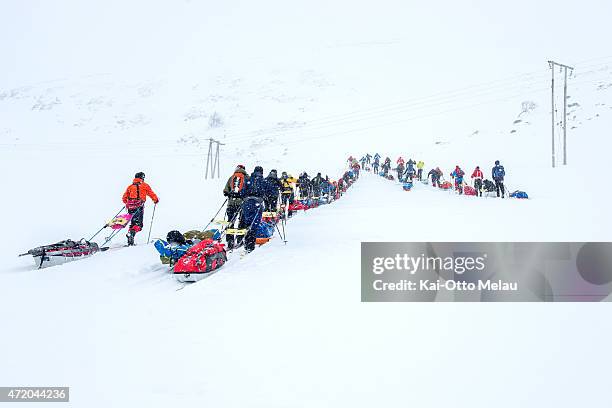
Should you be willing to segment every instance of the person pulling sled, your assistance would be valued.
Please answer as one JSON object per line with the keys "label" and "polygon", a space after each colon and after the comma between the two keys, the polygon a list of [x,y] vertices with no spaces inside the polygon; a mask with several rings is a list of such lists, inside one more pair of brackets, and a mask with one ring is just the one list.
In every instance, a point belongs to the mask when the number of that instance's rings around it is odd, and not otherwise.
{"label": "person pulling sled", "polygon": [[431,169],[429,173],[428,174],[428,178],[431,177],[432,185],[434,187],[438,187],[443,174],[439,167],[434,168],[436,169]]}
{"label": "person pulling sled", "polygon": [[281,205],[283,209],[287,208],[287,216],[290,217],[293,215],[293,211],[290,208],[291,204],[293,204],[295,199],[294,192],[294,187],[298,180],[284,172],[283,172],[280,180],[281,184]]}
{"label": "person pulling sled", "polygon": [[[233,174],[229,177],[222,194],[228,198],[228,202],[226,210],[226,215],[228,224],[228,228],[232,228],[240,213],[246,192],[246,185],[248,182],[249,178],[244,165],[238,164]],[[234,246],[234,234],[227,234],[226,237],[227,246],[230,251]],[[242,237],[238,237],[239,244],[241,243]]]}
{"label": "person pulling sled", "polygon": [[246,186],[246,198],[242,205],[242,217],[240,225],[240,229],[247,229],[244,239],[244,244],[246,252],[248,253],[254,250],[256,242],[256,233],[261,223],[263,211],[265,206],[264,199],[266,192],[265,182],[263,176],[263,168],[260,166],[256,166]]}
{"label": "person pulling sled", "polygon": [[405,171],[405,167],[403,161],[399,163],[398,162],[397,169],[398,181],[401,182],[403,181],[403,176]]}
{"label": "person pulling sled", "polygon": [[272,169],[269,174],[264,180],[264,184],[265,194],[264,198],[265,204],[265,211],[270,212],[278,212],[278,200],[282,186],[281,187],[281,182],[278,178],[277,170]]}
{"label": "person pulling sled", "polygon": [[416,162],[414,160],[410,159],[409,160],[406,167],[405,177],[405,181],[409,181],[412,182],[414,177],[415,177],[416,172],[415,167]]}
{"label": "person pulling sled", "polygon": [[423,169],[425,164],[424,163],[422,160],[419,160],[416,165],[417,167],[417,177],[419,181],[422,181],[423,177]]}
{"label": "person pulling sled", "polygon": [[482,197],[482,182],[484,177],[483,173],[477,165],[471,176],[473,180],[473,185],[476,191],[476,195],[480,197]]}
{"label": "person pulling sled", "polygon": [[465,173],[461,168],[457,165],[455,169],[450,175],[454,180],[455,182],[455,190],[456,190],[458,194],[463,194],[463,180]]}
{"label": "person pulling sled", "polygon": [[504,184],[505,170],[503,166],[501,165],[499,160],[495,160],[495,165],[492,169],[492,177],[495,183],[497,197],[500,197],[500,192],[502,198],[505,198],[505,188]]}
{"label": "person pulling sled", "polygon": [[132,216],[129,230],[127,236],[127,245],[130,246],[134,245],[135,235],[143,229],[144,207],[147,197],[151,198],[154,204],[159,204],[159,199],[148,184],[144,182],[145,176],[145,172],[139,172],[135,174],[132,184],[127,187],[122,199],[128,211]]}

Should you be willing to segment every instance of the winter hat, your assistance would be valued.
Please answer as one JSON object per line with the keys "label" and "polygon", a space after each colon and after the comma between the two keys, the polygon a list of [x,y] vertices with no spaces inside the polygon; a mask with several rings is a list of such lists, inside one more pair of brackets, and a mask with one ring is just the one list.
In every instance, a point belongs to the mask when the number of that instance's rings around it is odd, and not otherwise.
{"label": "winter hat", "polygon": [[263,173],[263,168],[260,166],[256,166],[254,169],[254,173],[264,174]]}
{"label": "winter hat", "polygon": [[285,178],[289,177],[288,176],[287,172],[285,171],[282,172],[282,177]]}
{"label": "winter hat", "polygon": [[272,177],[277,178],[277,170],[273,169],[272,169],[269,174],[268,177]]}
{"label": "winter hat", "polygon": [[137,172],[134,177],[134,178],[143,179],[144,181],[145,177],[145,173],[143,172]]}
{"label": "winter hat", "polygon": [[497,159],[495,162],[495,165],[499,165],[500,163],[499,159],[498,161]]}

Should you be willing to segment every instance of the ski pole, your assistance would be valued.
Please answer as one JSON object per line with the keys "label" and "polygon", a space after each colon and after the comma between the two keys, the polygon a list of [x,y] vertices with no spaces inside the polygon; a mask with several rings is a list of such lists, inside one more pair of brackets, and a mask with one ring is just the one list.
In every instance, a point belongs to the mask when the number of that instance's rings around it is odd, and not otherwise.
{"label": "ski pole", "polygon": [[121,231],[121,229],[116,229],[118,230],[113,231],[106,239],[103,244],[100,245],[100,247],[101,249],[114,238],[114,237],[118,235],[119,231]]}
{"label": "ski pole", "polygon": [[[95,233],[88,241],[90,241],[98,235],[103,229],[107,227],[106,223],[102,228]],[[125,204],[113,217],[113,219],[118,216],[125,207]]]}
{"label": "ski pole", "polygon": [[283,233],[283,237],[285,245],[287,243],[286,236],[286,232],[285,227],[286,219],[283,219],[281,222]]}
{"label": "ski pole", "polygon": [[229,198],[226,198],[217,212],[214,216],[206,226],[204,229],[205,232],[207,229],[214,220],[218,215],[222,209],[228,201]]}
{"label": "ski pole", "polygon": [[287,240],[286,242],[285,238],[281,232],[278,226],[278,223],[275,224],[276,229],[278,232],[281,239],[283,239],[284,243],[286,244]]}
{"label": "ski pole", "polygon": [[155,214],[156,206],[158,204],[154,204],[154,207],[150,224],[149,232],[147,240],[147,242],[148,244],[150,239],[153,223]]}

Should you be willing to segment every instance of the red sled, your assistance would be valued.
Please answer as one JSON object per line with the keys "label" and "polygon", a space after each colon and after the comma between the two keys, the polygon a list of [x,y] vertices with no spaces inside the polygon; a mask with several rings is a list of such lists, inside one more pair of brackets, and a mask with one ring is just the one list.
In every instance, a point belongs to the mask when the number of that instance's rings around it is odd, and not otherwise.
{"label": "red sled", "polygon": [[227,260],[225,245],[218,241],[210,239],[205,239],[192,247],[178,260],[173,269],[174,275],[180,282],[194,282],[204,278],[210,275],[224,265]]}
{"label": "red sled", "polygon": [[451,189],[453,186],[451,182],[447,181],[443,182],[444,183],[439,184],[439,188],[445,190]]}
{"label": "red sled", "polygon": [[291,204],[289,205],[288,209],[293,212],[296,211],[303,210],[305,211],[309,209],[309,207],[305,205],[305,204],[301,202],[296,200]]}
{"label": "red sled", "polygon": [[472,196],[476,196],[477,194],[477,192],[475,188],[470,186],[464,186],[464,194],[467,195]]}

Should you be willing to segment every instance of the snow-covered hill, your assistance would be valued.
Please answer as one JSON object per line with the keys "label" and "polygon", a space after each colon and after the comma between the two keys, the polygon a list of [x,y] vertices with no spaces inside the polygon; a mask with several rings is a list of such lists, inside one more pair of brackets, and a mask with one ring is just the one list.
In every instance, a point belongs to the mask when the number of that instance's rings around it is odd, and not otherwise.
{"label": "snow-covered hill", "polygon": [[[599,57],[603,40],[611,37],[605,5],[594,1],[562,11],[557,2],[514,2],[508,4],[432,2],[406,5],[401,2],[226,2],[110,2],[85,6],[77,2],[27,2],[3,7],[2,38],[24,32],[16,41],[0,44],[0,53],[15,62],[0,69],[0,166],[4,233],[0,235],[0,319],[6,326],[0,341],[0,385],[70,385],[73,406],[334,406],[411,405],[420,406],[592,406],[607,400],[605,374],[611,361],[604,353],[612,335],[606,305],[452,304],[360,304],[360,242],[366,241],[611,241],[609,210],[612,194],[607,184],[612,106],[612,57]],[[340,176],[348,156],[369,153],[425,160],[427,170],[439,165],[447,175],[457,163],[469,172],[478,164],[488,173],[497,158],[506,166],[508,188],[528,191],[530,201],[466,198],[420,185],[405,193],[398,184],[365,174],[338,203],[297,215],[287,226],[288,245],[276,239],[242,259],[235,253],[218,274],[183,289],[160,264],[155,251],[140,233],[138,246],[105,252],[84,260],[39,271],[17,254],[40,244],[91,236],[121,205],[121,195],[135,172],[143,171],[160,198],[152,236],[204,227],[222,202],[222,184],[237,163],[298,174],[303,171]],[[577,68],[569,81],[568,166],[550,167],[550,72],[545,65],[550,53]],[[204,180],[204,161],[210,137],[223,141],[220,179]],[[550,33],[558,25],[575,28],[567,39],[550,44]],[[561,119],[562,86],[558,81],[556,105]]]}

